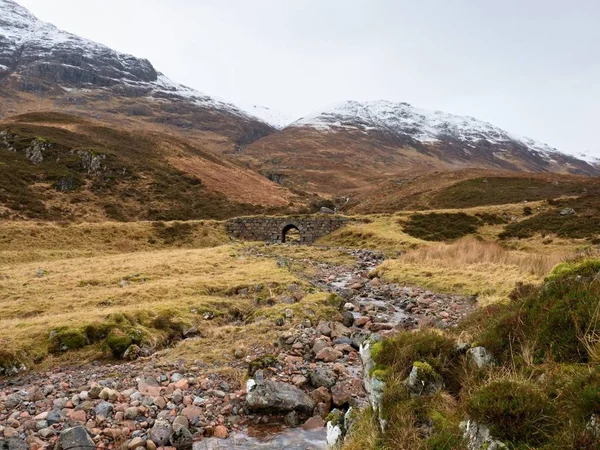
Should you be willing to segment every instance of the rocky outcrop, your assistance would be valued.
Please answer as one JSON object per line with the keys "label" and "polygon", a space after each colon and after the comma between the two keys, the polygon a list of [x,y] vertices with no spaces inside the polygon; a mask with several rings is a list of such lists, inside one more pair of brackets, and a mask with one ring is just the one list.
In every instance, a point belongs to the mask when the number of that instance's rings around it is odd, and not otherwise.
{"label": "rocky outcrop", "polygon": [[499,450],[507,448],[502,442],[496,440],[491,436],[491,432],[487,426],[469,420],[461,423],[461,427],[464,433],[463,437],[466,441],[468,450]]}
{"label": "rocky outcrop", "polygon": [[315,406],[314,400],[308,395],[297,387],[284,383],[272,381],[263,381],[254,385],[247,395],[246,401],[250,409],[256,411],[270,411],[274,413],[296,411],[311,415]]}

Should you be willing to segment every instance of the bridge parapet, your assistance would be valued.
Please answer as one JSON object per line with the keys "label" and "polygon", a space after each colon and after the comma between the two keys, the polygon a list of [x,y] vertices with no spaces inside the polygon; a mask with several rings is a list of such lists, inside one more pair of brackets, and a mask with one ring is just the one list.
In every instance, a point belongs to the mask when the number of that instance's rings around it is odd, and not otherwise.
{"label": "bridge parapet", "polygon": [[226,222],[226,229],[229,235],[238,239],[253,241],[262,241],[274,243],[281,243],[285,242],[287,233],[291,230],[296,229],[300,234],[300,243],[307,244],[313,243],[319,238],[331,233],[345,225],[349,220],[342,216],[308,215],[306,216],[262,216],[242,217],[231,219]]}

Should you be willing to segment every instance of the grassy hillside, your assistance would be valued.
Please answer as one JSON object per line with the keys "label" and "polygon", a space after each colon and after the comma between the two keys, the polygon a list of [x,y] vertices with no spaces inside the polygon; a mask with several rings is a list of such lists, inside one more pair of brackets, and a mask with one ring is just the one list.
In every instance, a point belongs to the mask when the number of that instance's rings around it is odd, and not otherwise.
{"label": "grassy hillside", "polygon": [[203,150],[178,137],[157,133],[127,131],[101,123],[54,113],[37,113],[17,117],[0,123],[0,217],[49,220],[117,220],[121,221],[144,220],[185,220],[205,218],[222,218],[251,213],[273,212],[300,209],[306,204],[305,199],[253,172]]}
{"label": "grassy hillside", "polygon": [[570,175],[523,173],[469,169],[457,171],[441,171],[390,179],[350,192],[350,199],[344,209],[349,212],[362,214],[389,213],[406,210],[411,210],[471,208],[481,206],[511,204],[521,202],[533,202],[544,200],[595,194],[600,193],[600,178]]}

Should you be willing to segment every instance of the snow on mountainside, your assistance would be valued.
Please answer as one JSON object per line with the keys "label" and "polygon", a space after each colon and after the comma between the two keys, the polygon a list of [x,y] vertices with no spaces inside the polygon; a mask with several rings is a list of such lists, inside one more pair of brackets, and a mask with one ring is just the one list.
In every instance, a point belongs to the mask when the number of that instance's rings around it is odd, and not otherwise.
{"label": "snow on mountainside", "polygon": [[279,112],[273,110],[267,107],[258,105],[251,105],[249,106],[242,106],[243,110],[259,118],[265,122],[280,130],[284,128],[291,123],[293,119]]}
{"label": "snow on mountainside", "polygon": [[[129,95],[142,96],[153,98],[180,98],[203,108],[221,110],[251,120],[258,120],[274,127],[281,125],[278,120],[272,125],[268,116],[245,111],[228,102],[209,96],[172,80],[156,70],[148,60],[115,51],[103,45],[61,30],[51,24],[40,21],[28,10],[12,0],[0,0],[0,79],[9,75],[17,75],[55,81],[66,91],[91,88],[104,89],[117,86]],[[38,86],[30,82],[26,90],[44,90],[46,86]]]}
{"label": "snow on mountainside", "polygon": [[405,135],[421,143],[434,143],[449,139],[456,140],[469,147],[476,147],[478,142],[485,141],[500,146],[504,144],[519,144],[524,146],[529,150],[543,155],[547,158],[552,158],[552,154],[558,154],[558,150],[544,143],[510,133],[489,123],[467,116],[459,116],[437,111],[433,111],[417,108],[407,103],[395,103],[387,101],[357,102],[351,101],[335,104],[317,113],[294,122],[291,126],[296,127],[310,127],[324,131],[334,131],[338,129],[354,129],[366,132],[373,130],[389,132],[399,135]]}

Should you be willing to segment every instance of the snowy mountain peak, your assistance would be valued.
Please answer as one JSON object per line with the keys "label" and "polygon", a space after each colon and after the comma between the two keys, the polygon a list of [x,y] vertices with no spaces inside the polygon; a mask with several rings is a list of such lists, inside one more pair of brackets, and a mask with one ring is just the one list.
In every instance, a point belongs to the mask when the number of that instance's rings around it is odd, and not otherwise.
{"label": "snowy mountain peak", "polygon": [[417,108],[407,103],[396,103],[382,100],[378,101],[363,102],[349,101],[338,103],[307,117],[301,119],[291,125],[297,127],[312,127],[320,130],[351,129],[358,129],[364,131],[377,130],[406,135],[421,143],[432,143],[449,138],[471,145],[483,140],[496,144],[511,142],[517,142],[535,151],[544,152],[558,152],[555,148],[540,142],[513,134],[491,124],[468,116],[462,116],[450,114],[440,111],[434,111]]}
{"label": "snowy mountain peak", "polygon": [[61,30],[53,25],[39,20],[28,10],[12,0],[0,0],[0,76],[9,75],[28,76],[27,89],[42,92],[52,88],[48,84],[56,85],[68,92],[86,89],[118,89],[120,94],[157,99],[183,100],[202,108],[219,110],[238,116],[245,120],[257,120],[272,126],[280,126],[281,121],[276,119],[276,114],[267,115],[260,111],[244,111],[230,103],[210,96],[176,82],[157,71],[148,60],[136,57],[113,50],[106,46]]}

